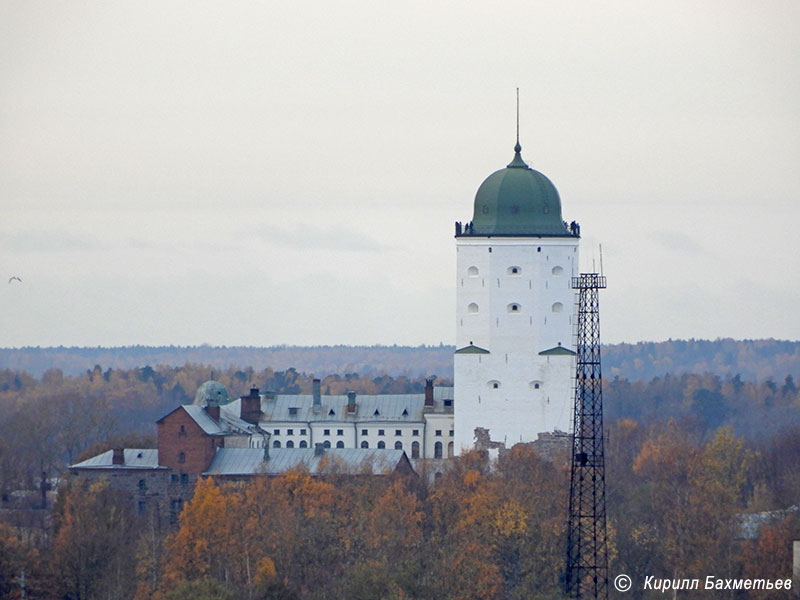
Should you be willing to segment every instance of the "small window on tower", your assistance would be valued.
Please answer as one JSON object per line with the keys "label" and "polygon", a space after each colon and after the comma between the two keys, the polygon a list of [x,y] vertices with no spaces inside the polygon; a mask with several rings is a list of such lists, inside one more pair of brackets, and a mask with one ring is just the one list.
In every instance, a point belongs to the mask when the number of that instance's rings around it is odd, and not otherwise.
{"label": "small window on tower", "polygon": [[470,266],[468,269],[468,276],[471,277],[477,277],[479,273],[478,267],[474,266]]}
{"label": "small window on tower", "polygon": [[554,276],[558,276],[562,275],[563,271],[563,268],[559,266],[556,266],[552,268],[552,273]]}
{"label": "small window on tower", "polygon": [[557,313],[559,313],[563,311],[563,304],[559,302],[557,302],[552,305],[552,312]]}
{"label": "small window on tower", "polygon": [[496,380],[491,380],[493,381],[489,381],[487,385],[491,389],[499,389],[500,387],[500,382]]}
{"label": "small window on tower", "polygon": [[469,313],[474,314],[478,313],[479,309],[478,304],[473,302],[469,304],[467,308],[468,312]]}
{"label": "small window on tower", "polygon": [[517,303],[512,303],[507,306],[507,308],[508,312],[515,313],[520,312],[521,310],[521,305]]}
{"label": "small window on tower", "polygon": [[507,269],[507,274],[510,275],[517,275],[521,274],[521,268],[517,266],[512,266]]}
{"label": "small window on tower", "polygon": [[534,380],[529,383],[529,387],[532,389],[537,390],[541,388],[542,386],[542,381],[538,380]]}

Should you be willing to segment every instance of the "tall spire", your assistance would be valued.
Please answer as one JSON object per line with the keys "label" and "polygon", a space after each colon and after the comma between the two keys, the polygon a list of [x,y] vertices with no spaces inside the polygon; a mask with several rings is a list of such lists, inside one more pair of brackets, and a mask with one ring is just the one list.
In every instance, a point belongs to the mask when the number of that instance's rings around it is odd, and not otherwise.
{"label": "tall spire", "polygon": [[521,150],[522,148],[519,141],[519,88],[516,88],[516,98],[517,102],[516,107],[516,143],[514,147],[515,155],[512,161],[506,166],[510,168],[530,168],[524,161],[521,156]]}
{"label": "tall spire", "polygon": [[521,151],[521,146],[519,140],[519,89],[517,86],[516,91],[516,143],[514,149],[518,155]]}

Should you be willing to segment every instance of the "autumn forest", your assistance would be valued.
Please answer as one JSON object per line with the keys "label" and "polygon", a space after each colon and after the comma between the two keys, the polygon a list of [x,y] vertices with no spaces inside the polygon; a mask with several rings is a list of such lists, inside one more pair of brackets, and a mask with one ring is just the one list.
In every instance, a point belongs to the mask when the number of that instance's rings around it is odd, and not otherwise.
{"label": "autumn forest", "polygon": [[[36,376],[13,369],[0,370],[0,598],[33,598],[184,599],[351,598],[554,599],[562,597],[568,476],[566,455],[546,461],[528,446],[517,446],[492,465],[478,452],[455,458],[442,478],[429,477],[423,465],[418,476],[360,477],[334,473],[322,480],[294,470],[276,478],[257,477],[245,483],[203,480],[173,528],[163,527],[118,498],[102,481],[85,490],[71,487],[63,474],[65,466],[114,446],[154,447],[154,421],[180,403],[190,401],[197,386],[213,376],[237,396],[253,386],[282,393],[309,393],[313,374],[291,370],[184,365],[116,369],[97,366],[69,376],[54,368]],[[800,539],[800,513],[792,510],[800,494],[800,392],[791,373],[762,379],[708,372],[635,379],[612,374],[604,383],[611,574],[700,577],[705,576],[791,577],[791,540]],[[424,377],[345,373],[322,378],[322,393],[399,393],[423,391]],[[758,530],[748,531],[746,514],[766,513]],[[633,589],[630,598],[656,597],[662,594]]]}

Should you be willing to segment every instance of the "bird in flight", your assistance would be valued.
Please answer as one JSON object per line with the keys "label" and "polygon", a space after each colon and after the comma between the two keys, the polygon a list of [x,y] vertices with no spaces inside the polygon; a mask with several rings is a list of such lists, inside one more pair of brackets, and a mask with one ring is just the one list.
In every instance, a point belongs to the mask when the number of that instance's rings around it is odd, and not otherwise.
{"label": "bird in flight", "polygon": [[20,282],[21,284],[22,280],[20,277],[16,276],[13,276],[9,278],[8,283],[10,284],[15,280]]}

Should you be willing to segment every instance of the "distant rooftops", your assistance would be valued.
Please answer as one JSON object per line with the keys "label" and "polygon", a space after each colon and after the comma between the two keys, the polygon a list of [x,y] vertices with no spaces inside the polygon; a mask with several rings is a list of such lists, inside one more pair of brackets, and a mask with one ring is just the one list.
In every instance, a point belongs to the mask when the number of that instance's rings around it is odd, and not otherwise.
{"label": "distant rooftops", "polygon": [[[425,393],[409,394],[349,395],[320,395],[316,411],[314,404],[314,395],[261,394],[262,422],[297,421],[364,421],[383,422],[387,421],[404,422],[424,422],[424,414],[432,412],[453,413],[453,387],[438,386],[433,388],[433,405],[425,405]],[[222,418],[240,414],[241,399],[237,399],[221,408]],[[348,411],[348,403],[354,401],[356,410]]]}
{"label": "distant rooftops", "polygon": [[73,469],[106,469],[110,468],[119,469],[165,469],[166,467],[159,466],[158,461],[158,449],[112,449],[69,467]]}
{"label": "distant rooftops", "polygon": [[325,449],[321,451],[315,448],[269,449],[267,460],[263,449],[251,448],[222,448],[217,451],[205,475],[216,476],[248,476],[260,474],[271,475],[278,475],[293,469],[307,470],[312,475],[321,475],[336,472],[351,474],[379,475],[392,473],[403,469],[412,470],[404,451],[385,449]]}

